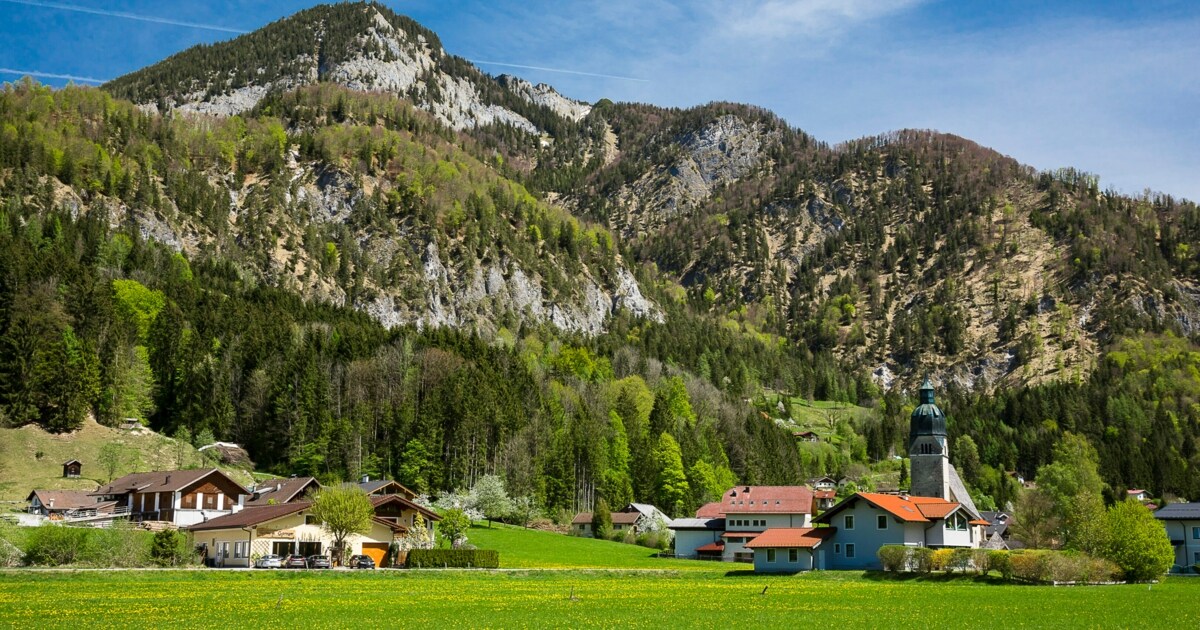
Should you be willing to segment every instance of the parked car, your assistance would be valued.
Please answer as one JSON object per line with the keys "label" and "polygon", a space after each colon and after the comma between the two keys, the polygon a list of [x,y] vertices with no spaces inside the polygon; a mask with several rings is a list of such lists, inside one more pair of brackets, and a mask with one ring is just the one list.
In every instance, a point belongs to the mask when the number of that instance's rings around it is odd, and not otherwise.
{"label": "parked car", "polygon": [[313,555],[308,557],[308,567],[314,569],[327,569],[331,568],[331,562],[329,556],[323,555]]}
{"label": "parked car", "polygon": [[283,559],[281,556],[273,554],[269,554],[261,557],[255,562],[254,566],[257,568],[281,568]]}
{"label": "parked car", "polygon": [[346,567],[353,569],[375,569],[375,562],[369,555],[352,555]]}
{"label": "parked car", "polygon": [[297,554],[289,554],[283,562],[283,568],[308,568],[308,564],[307,560],[304,556]]}

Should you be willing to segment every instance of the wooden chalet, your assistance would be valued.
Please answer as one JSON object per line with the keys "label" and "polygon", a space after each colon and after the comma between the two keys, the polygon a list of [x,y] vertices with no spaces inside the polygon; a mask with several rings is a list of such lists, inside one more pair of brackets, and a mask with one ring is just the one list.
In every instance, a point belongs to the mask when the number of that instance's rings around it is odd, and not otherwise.
{"label": "wooden chalet", "polygon": [[229,514],[242,507],[250,492],[218,469],[158,471],[130,474],[106,484],[90,494],[100,500],[116,502],[116,512],[127,514],[133,521],[168,521],[179,527],[184,527]]}

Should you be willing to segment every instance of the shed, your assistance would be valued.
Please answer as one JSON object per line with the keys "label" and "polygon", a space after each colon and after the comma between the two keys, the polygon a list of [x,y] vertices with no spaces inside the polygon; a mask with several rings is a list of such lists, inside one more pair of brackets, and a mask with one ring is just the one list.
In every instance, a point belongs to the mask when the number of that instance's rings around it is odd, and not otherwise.
{"label": "shed", "polygon": [[81,475],[81,470],[82,464],[78,459],[73,459],[63,463],[63,478],[79,478]]}

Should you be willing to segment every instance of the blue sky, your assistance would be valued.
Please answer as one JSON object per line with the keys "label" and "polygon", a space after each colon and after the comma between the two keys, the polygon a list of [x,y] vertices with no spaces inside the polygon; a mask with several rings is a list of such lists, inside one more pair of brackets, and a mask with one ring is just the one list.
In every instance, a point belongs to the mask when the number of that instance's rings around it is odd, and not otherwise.
{"label": "blue sky", "polygon": [[[436,31],[450,52],[471,59],[641,79],[631,80],[480,64],[486,72],[516,74],[589,102],[603,97],[681,107],[725,99],[764,106],[810,134],[832,143],[900,128],[930,128],[965,136],[1039,168],[1076,167],[1101,175],[1101,185],[1136,195],[1146,188],[1200,201],[1200,2],[1144,0],[1130,2],[917,0],[646,0],[560,1],[396,0],[385,3]],[[314,2],[212,0],[207,2],[66,0],[58,2],[0,0],[0,68],[99,79],[111,78],[152,63],[191,45],[226,39],[292,13]],[[125,13],[159,20],[136,20],[107,13]],[[58,86],[64,79],[42,79]],[[85,8],[105,15],[65,8]]]}

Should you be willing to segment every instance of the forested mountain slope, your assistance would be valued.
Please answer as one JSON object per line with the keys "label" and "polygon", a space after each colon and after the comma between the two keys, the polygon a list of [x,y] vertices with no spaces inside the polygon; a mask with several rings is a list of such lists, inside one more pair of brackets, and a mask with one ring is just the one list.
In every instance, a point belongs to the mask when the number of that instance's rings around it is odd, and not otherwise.
{"label": "forested mountain slope", "polygon": [[[107,425],[132,416],[170,434],[182,428],[242,443],[265,469],[328,478],[389,474],[420,490],[448,490],[494,471],[554,511],[638,498],[682,514],[734,483],[796,483],[806,476],[867,470],[894,475],[906,441],[909,385],[932,373],[956,440],[970,435],[976,457],[956,462],[975,491],[1004,502],[1011,490],[1006,471],[1032,476],[1067,432],[1084,434],[1104,456],[1101,472],[1113,491],[1131,485],[1195,497],[1200,410],[1195,363],[1200,216],[1195,205],[1160,194],[1133,198],[1100,190],[1094,177],[1068,169],[1043,174],[962,138],[928,131],[902,131],[830,147],[751,105],[716,103],[685,110],[602,101],[590,107],[512,77],[494,79],[441,50],[436,35],[376,4],[316,7],[229,42],[195,48],[97,89],[8,85],[0,104],[0,423],[71,430],[90,414]],[[870,411],[830,427],[828,443],[795,445],[782,395],[860,403]]]}

